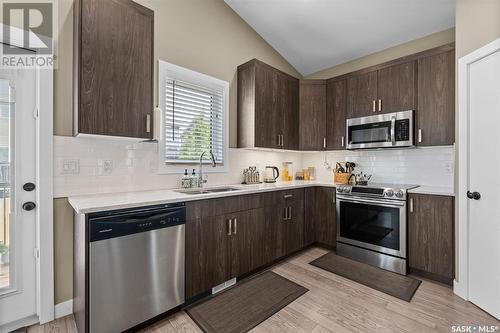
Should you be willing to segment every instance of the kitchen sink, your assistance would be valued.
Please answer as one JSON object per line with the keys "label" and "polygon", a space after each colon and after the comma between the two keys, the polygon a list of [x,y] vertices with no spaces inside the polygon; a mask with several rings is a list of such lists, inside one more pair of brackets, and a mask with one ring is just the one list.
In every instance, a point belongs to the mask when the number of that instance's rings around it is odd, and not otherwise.
{"label": "kitchen sink", "polygon": [[240,190],[238,188],[230,187],[219,187],[215,188],[195,189],[177,190],[176,192],[184,194],[189,194],[191,195],[200,194],[214,193],[227,192]]}

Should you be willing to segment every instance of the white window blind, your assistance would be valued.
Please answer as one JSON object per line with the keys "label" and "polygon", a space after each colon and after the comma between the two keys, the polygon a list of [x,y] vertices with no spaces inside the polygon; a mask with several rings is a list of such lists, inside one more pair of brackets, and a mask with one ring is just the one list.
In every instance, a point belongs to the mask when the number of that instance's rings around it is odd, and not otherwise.
{"label": "white window blind", "polygon": [[165,77],[164,82],[165,142],[165,163],[193,163],[198,162],[200,154],[204,151],[212,151],[218,164],[224,164],[225,114],[225,91],[223,87],[219,89],[181,80]]}

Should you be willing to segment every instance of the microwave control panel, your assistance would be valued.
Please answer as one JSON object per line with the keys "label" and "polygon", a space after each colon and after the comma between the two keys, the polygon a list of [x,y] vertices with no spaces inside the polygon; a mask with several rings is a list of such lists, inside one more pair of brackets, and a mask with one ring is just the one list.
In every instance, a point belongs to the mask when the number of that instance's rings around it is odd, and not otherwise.
{"label": "microwave control panel", "polygon": [[401,120],[396,120],[395,125],[395,131],[396,141],[406,141],[410,140],[410,120],[408,119],[403,119]]}

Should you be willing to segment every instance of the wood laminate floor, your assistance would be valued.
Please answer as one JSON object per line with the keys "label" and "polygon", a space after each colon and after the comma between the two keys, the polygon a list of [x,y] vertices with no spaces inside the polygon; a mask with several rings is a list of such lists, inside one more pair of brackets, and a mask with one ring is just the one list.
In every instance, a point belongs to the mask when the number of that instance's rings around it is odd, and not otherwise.
{"label": "wood laminate floor", "polygon": [[[273,271],[309,289],[309,291],[251,331],[255,333],[266,332],[390,332],[452,332],[452,325],[487,325],[500,326],[500,322],[477,307],[453,294],[451,287],[424,280],[410,303],[401,300],[308,264],[311,261],[328,252],[320,248],[311,248],[273,267]],[[142,331],[141,333],[195,332],[202,332],[185,312],[180,312]],[[33,326],[28,329],[28,333],[76,332],[74,321],[71,315],[41,326]]]}

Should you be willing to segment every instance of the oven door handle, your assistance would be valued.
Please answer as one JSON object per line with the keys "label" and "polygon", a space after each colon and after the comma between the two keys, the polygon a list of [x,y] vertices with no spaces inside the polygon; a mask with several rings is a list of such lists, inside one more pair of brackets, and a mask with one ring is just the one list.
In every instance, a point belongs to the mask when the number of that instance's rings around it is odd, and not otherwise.
{"label": "oven door handle", "polygon": [[395,131],[395,129],[396,117],[392,116],[394,117],[391,117],[391,127],[390,132],[391,138],[391,142],[393,146],[396,144]]}
{"label": "oven door handle", "polygon": [[406,201],[388,200],[374,200],[363,198],[356,197],[354,198],[351,197],[349,198],[337,196],[337,202],[341,201],[355,203],[366,203],[383,206],[386,207],[397,207],[395,208],[403,207],[406,205]]}

